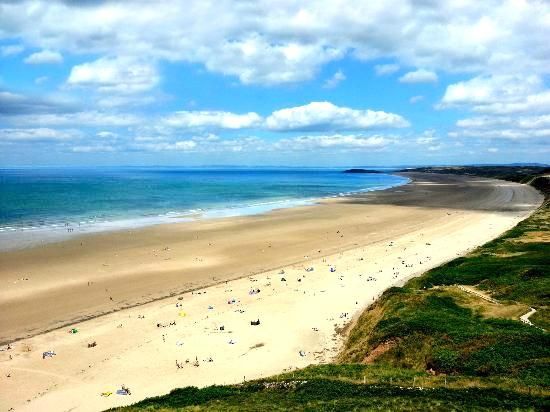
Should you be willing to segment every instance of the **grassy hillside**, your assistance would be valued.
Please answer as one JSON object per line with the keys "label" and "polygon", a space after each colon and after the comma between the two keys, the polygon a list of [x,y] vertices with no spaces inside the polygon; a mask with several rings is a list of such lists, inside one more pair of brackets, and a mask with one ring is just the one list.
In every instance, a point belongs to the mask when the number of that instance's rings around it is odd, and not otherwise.
{"label": "grassy hillside", "polygon": [[[312,366],[298,371],[240,385],[219,387],[178,389],[166,396],[146,400],[124,410],[212,410],[216,411],[299,410],[420,410],[436,411],[459,410],[485,411],[524,410],[550,410],[550,275],[550,205],[547,201],[536,213],[499,238],[479,248],[467,256],[456,259],[408,282],[404,287],[388,289],[382,297],[363,313],[351,330],[336,364]],[[548,194],[548,178],[529,175],[529,183]],[[533,326],[520,322],[519,317],[529,312],[532,307],[538,311],[529,318]]]}
{"label": "grassy hillside", "polygon": [[[388,289],[379,301],[363,313],[350,335],[340,359],[344,362],[369,362],[421,370],[429,370],[436,374],[462,375],[476,377],[500,377],[514,380],[518,385],[550,390],[550,315],[550,207],[547,203],[533,215],[499,238],[486,244],[467,256],[456,259],[408,282],[404,287]],[[518,321],[519,316],[528,312],[531,307],[538,310],[530,319],[535,326],[530,326]]]}
{"label": "grassy hillside", "polygon": [[532,179],[539,175],[550,174],[550,168],[543,166],[443,166],[441,167],[423,167],[412,169],[405,169],[400,171],[413,171],[429,173],[439,173],[448,174],[467,175],[499,179],[523,183],[527,183]]}
{"label": "grassy hillside", "polygon": [[190,387],[176,390],[165,396],[146,400],[123,410],[130,411],[257,411],[335,411],[358,410],[442,411],[455,410],[483,411],[542,410],[550,407],[548,399],[495,389],[483,389],[475,388],[457,389],[435,388],[431,389],[405,388],[392,385],[370,385],[342,380],[315,378],[310,380],[258,381],[249,384],[229,386],[214,386],[202,389]]}

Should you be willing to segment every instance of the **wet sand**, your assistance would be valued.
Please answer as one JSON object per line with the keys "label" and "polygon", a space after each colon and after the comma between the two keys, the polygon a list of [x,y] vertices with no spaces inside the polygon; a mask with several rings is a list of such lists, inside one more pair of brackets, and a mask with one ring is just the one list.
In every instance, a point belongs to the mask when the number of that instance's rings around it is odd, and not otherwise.
{"label": "wet sand", "polygon": [[[1,340],[5,342],[25,338],[0,351],[0,408],[8,408],[97,410],[128,403],[181,386],[236,382],[314,363],[330,361],[339,348],[341,338],[334,333],[388,287],[461,254],[497,236],[530,213],[543,199],[530,187],[499,181],[440,175],[408,174],[415,182],[397,188],[322,202],[318,205],[276,211],[264,215],[158,226],[140,230],[93,235],[40,247],[0,254],[0,322]],[[114,392],[122,383],[132,388],[132,395],[99,396],[101,392]],[[43,351],[55,350],[54,357],[42,359]],[[80,331],[74,335],[67,332],[73,326]],[[260,318],[258,327],[249,323]],[[248,294],[257,287],[261,293]],[[95,340],[97,347],[86,347]],[[63,326],[60,330],[42,333]]]}

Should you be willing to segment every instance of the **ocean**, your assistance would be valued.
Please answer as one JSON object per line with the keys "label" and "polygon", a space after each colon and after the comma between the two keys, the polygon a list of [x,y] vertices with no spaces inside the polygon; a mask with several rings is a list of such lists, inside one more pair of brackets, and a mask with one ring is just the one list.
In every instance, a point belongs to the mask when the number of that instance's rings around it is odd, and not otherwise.
{"label": "ocean", "polygon": [[69,237],[83,233],[139,227],[156,224],[205,218],[214,218],[261,213],[276,209],[314,203],[317,198],[349,195],[353,192],[379,190],[407,183],[406,178],[389,174],[346,174],[340,169],[306,169],[288,168],[266,169],[148,167],[92,168],[0,168],[0,249],[6,250]]}

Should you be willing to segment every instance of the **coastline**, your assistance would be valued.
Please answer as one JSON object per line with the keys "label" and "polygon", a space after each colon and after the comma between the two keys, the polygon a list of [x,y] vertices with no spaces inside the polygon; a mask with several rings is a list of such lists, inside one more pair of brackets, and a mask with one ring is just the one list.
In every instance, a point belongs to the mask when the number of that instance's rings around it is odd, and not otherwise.
{"label": "coastline", "polygon": [[[442,208],[442,199],[451,208],[487,211],[484,205],[470,204],[471,196],[460,204],[454,197],[464,197],[446,185],[467,181],[486,183],[486,179],[453,178],[421,174],[401,174],[410,178],[412,182],[382,191],[360,193],[353,197],[326,198],[312,205],[276,210],[262,214],[150,226],[138,229],[96,233],[32,248],[0,253],[0,280],[5,286],[0,292],[0,311],[19,314],[11,319],[9,315],[0,319],[0,342],[11,342],[81,321],[223,282],[302,262],[306,254],[320,257],[391,238],[394,233],[405,233],[421,218],[426,226],[430,224],[433,208]],[[43,308],[53,307],[52,313],[26,307],[30,299]],[[530,206],[518,200],[518,212],[530,210]],[[249,256],[249,250],[256,250],[257,256]],[[65,305],[57,305],[58,299],[65,299]],[[183,252],[184,256],[173,256],[177,252]],[[492,202],[502,202],[497,196]],[[22,320],[21,312],[28,313]],[[257,244],[259,238],[266,244]],[[285,245],[276,245],[281,239]],[[241,231],[251,233],[240,236]],[[436,182],[442,178],[446,183]]]}
{"label": "coastline", "polygon": [[[11,399],[0,399],[2,406],[32,409],[56,406],[63,409],[96,410],[134,402],[144,397],[165,393],[174,387],[232,383],[314,363],[327,362],[337,353],[342,338],[334,331],[340,329],[387,288],[464,253],[497,236],[531,213],[543,198],[532,188],[500,181],[421,175],[417,174],[413,183],[397,188],[344,199],[331,199],[319,205],[277,211],[263,215],[198,224],[169,225],[161,230],[147,229],[129,236],[111,234],[99,236],[88,260],[84,259],[79,245],[71,241],[39,248],[42,254],[27,250],[0,255],[0,279],[7,280],[6,263],[35,261],[39,270],[62,273],[57,277],[67,284],[76,271],[63,265],[66,258],[80,269],[95,261],[86,276],[95,276],[96,282],[107,286],[117,301],[111,303],[105,293],[78,293],[78,282],[66,289],[51,280],[45,284],[55,306],[75,314],[75,297],[88,306],[87,297],[112,305],[113,313],[69,324],[80,331],[74,336],[60,329],[15,342],[12,352],[0,351],[0,369],[12,375],[11,379],[0,377],[0,385]],[[177,259],[174,248],[168,261],[163,260],[164,241],[181,237],[191,235],[183,244],[187,253],[174,268],[176,272],[193,278],[193,289],[202,293],[190,292],[123,310],[117,310],[118,299],[116,284],[132,288],[133,293],[149,293],[159,286],[165,291],[171,273],[158,270]],[[32,282],[41,280],[31,276],[20,291],[4,291],[0,304],[3,313],[32,322],[34,309],[42,310],[38,322],[44,324],[48,299]],[[116,270],[114,261],[97,276],[106,249],[110,256],[128,254],[128,258],[119,262],[120,268],[134,268],[130,273]],[[130,398],[117,396],[102,398],[99,393],[122,383],[127,384],[136,393]],[[200,369],[188,364],[179,373],[173,362],[195,357],[202,359]],[[56,358],[44,361],[39,355],[50,348],[57,351]],[[250,327],[250,320],[262,319],[260,328]],[[98,348],[86,349],[86,343],[97,339]],[[214,271],[218,277],[215,285],[207,287]],[[176,320],[178,325],[158,328],[155,323],[167,324]],[[247,293],[255,286],[263,291],[255,296]],[[188,250],[195,242],[199,260]],[[187,316],[178,316],[181,301]],[[86,406],[78,401],[84,397],[91,398]],[[238,226],[240,237],[229,236]],[[222,266],[234,271],[215,272]],[[218,325],[226,325],[228,329],[222,334]],[[219,241],[224,247],[212,250]],[[87,291],[85,276],[81,289]],[[32,385],[22,384],[32,377]],[[230,338],[235,340],[235,345],[227,344]],[[226,303],[236,298],[235,306]],[[212,362],[203,363],[210,355]]]}
{"label": "coastline", "polygon": [[[36,247],[51,243],[56,243],[93,234],[113,232],[128,230],[137,230],[153,226],[191,222],[203,220],[257,215],[290,208],[304,206],[311,206],[329,199],[353,196],[358,194],[389,189],[410,183],[409,178],[401,182],[394,184],[357,189],[326,196],[282,199],[258,201],[253,203],[223,207],[196,208],[183,211],[172,211],[155,215],[102,220],[83,220],[73,218],[36,226],[29,224],[23,226],[17,225],[5,225],[0,227],[0,253]],[[380,175],[402,176],[396,173],[384,172]]]}

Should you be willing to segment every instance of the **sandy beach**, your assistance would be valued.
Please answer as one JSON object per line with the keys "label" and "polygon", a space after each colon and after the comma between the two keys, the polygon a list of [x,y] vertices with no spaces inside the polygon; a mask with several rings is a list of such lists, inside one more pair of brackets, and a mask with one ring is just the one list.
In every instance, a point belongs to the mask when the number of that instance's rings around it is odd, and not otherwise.
{"label": "sandy beach", "polygon": [[[311,364],[330,361],[339,350],[343,334],[337,333],[387,288],[473,249],[514,226],[542,203],[542,196],[531,187],[501,181],[453,176],[410,173],[411,184],[382,191],[323,201],[317,205],[281,210],[261,215],[158,226],[136,230],[92,235],[24,250],[0,253],[0,379],[0,410],[65,410],[94,411],[135,402],[146,397],[163,394],[179,386],[239,382]],[[123,384],[131,389],[131,395],[116,394]],[[56,355],[43,357],[49,350]]]}

